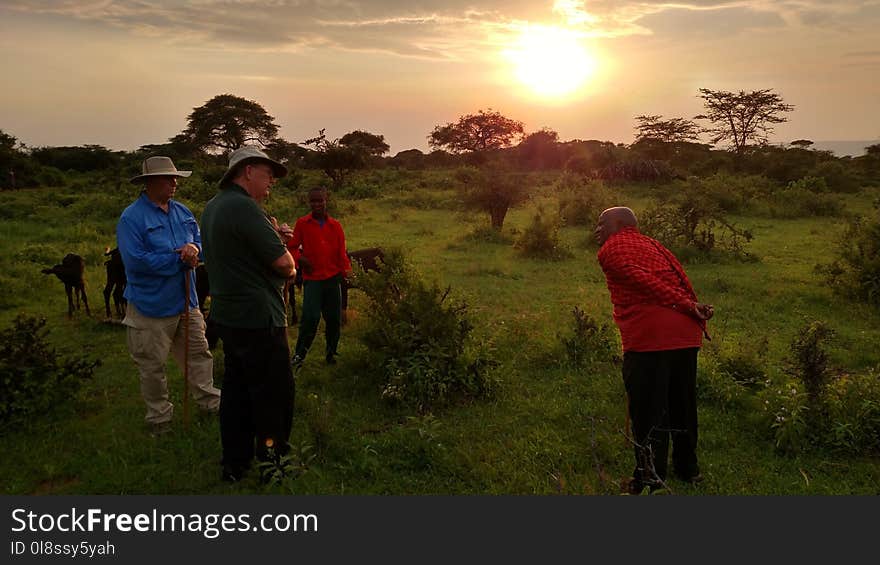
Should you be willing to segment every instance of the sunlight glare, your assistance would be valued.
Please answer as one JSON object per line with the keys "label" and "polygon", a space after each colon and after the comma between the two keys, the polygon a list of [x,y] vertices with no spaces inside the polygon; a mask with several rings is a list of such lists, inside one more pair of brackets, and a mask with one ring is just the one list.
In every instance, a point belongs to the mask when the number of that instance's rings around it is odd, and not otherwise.
{"label": "sunlight glare", "polygon": [[511,61],[517,79],[532,90],[538,96],[549,98],[559,98],[573,93],[582,87],[595,70],[596,62],[573,31],[555,27],[539,26],[529,26],[523,30],[515,45],[503,53]]}

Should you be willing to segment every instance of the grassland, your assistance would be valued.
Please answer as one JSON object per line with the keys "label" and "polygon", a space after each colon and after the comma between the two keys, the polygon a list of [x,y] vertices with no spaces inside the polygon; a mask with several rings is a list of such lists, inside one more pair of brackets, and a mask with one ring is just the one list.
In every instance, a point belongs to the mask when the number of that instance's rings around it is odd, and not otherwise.
{"label": "grassland", "polygon": [[[368,310],[364,295],[352,292],[353,322],[343,331],[340,365],[328,368],[317,355],[309,358],[297,385],[297,404],[292,442],[297,450],[318,452],[302,476],[279,485],[261,486],[253,475],[239,485],[219,481],[219,429],[215,418],[198,417],[185,429],[180,417],[182,389],[180,371],[169,363],[172,397],[178,409],[172,435],[152,439],[145,427],[136,371],[126,351],[123,327],[103,322],[103,250],[115,245],[114,226],[121,209],[137,195],[134,188],[108,181],[82,179],[63,189],[37,189],[0,193],[0,324],[5,328],[20,311],[47,317],[51,340],[60,351],[100,358],[102,363],[80,397],[0,434],[0,492],[7,494],[202,494],[206,493],[385,494],[617,494],[619,480],[631,472],[632,451],[624,436],[624,395],[618,367],[608,363],[577,371],[562,364],[558,335],[570,329],[572,307],[579,306],[600,321],[611,323],[608,296],[587,228],[562,228],[561,237],[573,254],[565,261],[547,262],[524,259],[509,245],[469,236],[487,219],[460,211],[448,172],[396,173],[389,171],[367,180],[380,188],[375,198],[332,202],[346,230],[350,249],[371,246],[401,247],[424,277],[437,279],[470,304],[477,338],[491,345],[499,361],[500,391],[496,398],[456,405],[426,416],[386,405],[379,398],[377,384],[359,358],[363,350],[357,338]],[[788,345],[798,329],[810,320],[823,320],[838,333],[830,353],[833,365],[855,373],[880,368],[880,312],[834,295],[813,271],[814,264],[830,261],[834,242],[844,227],[841,219],[774,220],[762,217],[734,218],[756,235],[750,247],[759,262],[703,262],[685,266],[702,301],[716,305],[713,340],[701,355],[701,384],[715,355],[768,338],[768,375],[780,376]],[[679,494],[880,494],[880,465],[875,457],[853,457],[814,449],[792,455],[775,452],[772,434],[752,405],[705,401],[700,404],[700,458],[706,481],[698,488],[671,481],[672,492]],[[66,298],[59,280],[39,273],[71,251],[85,256],[93,316],[67,319]],[[553,211],[555,196],[546,179],[527,204],[511,212],[504,227],[510,237],[525,227],[538,205]],[[267,206],[272,214],[288,222],[307,211],[298,193],[278,187]],[[640,211],[649,204],[649,191],[624,186],[620,201]],[[198,215],[205,204],[204,189],[195,197],[182,182],[179,195]],[[847,195],[847,210],[858,214],[868,209],[869,194]],[[222,377],[222,354],[215,355],[215,379]]]}

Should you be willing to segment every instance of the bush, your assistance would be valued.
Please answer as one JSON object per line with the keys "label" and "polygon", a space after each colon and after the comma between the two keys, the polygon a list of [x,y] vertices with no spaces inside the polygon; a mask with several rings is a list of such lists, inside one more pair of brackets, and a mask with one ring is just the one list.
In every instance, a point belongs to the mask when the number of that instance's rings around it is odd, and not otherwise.
{"label": "bush", "polygon": [[852,169],[848,167],[838,160],[830,160],[819,163],[810,172],[810,176],[822,179],[830,191],[841,193],[854,193],[858,191],[861,184],[857,176]]}
{"label": "bush", "polygon": [[785,189],[775,192],[767,197],[768,209],[771,217],[778,218],[794,218],[818,216],[818,217],[837,216],[841,215],[843,211],[843,205],[839,198],[831,194],[818,193],[801,185],[797,184],[798,181]]}
{"label": "bush", "polygon": [[422,412],[462,397],[478,397],[492,394],[495,384],[491,371],[496,364],[483,348],[474,345],[471,335],[473,327],[468,316],[467,303],[450,300],[450,288],[442,289],[435,283],[426,283],[409,266],[400,250],[391,250],[386,254],[383,271],[366,273],[358,282],[369,298],[368,321],[362,338],[372,357],[370,366],[380,368],[382,380],[382,399],[415,407]]}
{"label": "bush", "polygon": [[549,260],[560,260],[571,256],[571,252],[562,245],[559,238],[559,224],[558,219],[545,216],[540,209],[533,217],[532,222],[528,225],[513,246],[525,257]]}
{"label": "bush", "polygon": [[581,309],[574,307],[572,311],[573,321],[569,335],[557,334],[566,361],[569,366],[576,368],[585,368],[601,361],[611,361],[615,362],[619,360],[617,344],[612,337],[614,331],[606,324],[601,324]]}
{"label": "bush", "polygon": [[791,356],[787,361],[786,371],[793,380],[770,386],[762,396],[765,411],[775,438],[777,448],[784,451],[801,451],[811,447],[825,448],[857,455],[876,453],[880,448],[880,378],[873,372],[859,376],[832,373],[828,367],[828,357],[824,348],[834,333],[821,322],[812,322],[803,328],[791,343]]}
{"label": "bush", "polygon": [[46,340],[45,319],[19,315],[13,322],[11,327],[0,332],[0,423],[16,422],[31,415],[51,413],[56,406],[75,397],[83,381],[91,377],[95,368],[101,364],[99,360],[90,361],[84,357],[61,358]]}
{"label": "bush", "polygon": [[750,343],[749,347],[740,346],[727,353],[722,353],[719,357],[717,369],[719,373],[741,385],[748,387],[754,387],[764,383],[768,377],[765,370],[766,362],[765,357],[770,343],[766,337],[756,343]]}
{"label": "bush", "polygon": [[668,248],[675,250],[682,260],[691,255],[708,256],[719,251],[726,253],[739,260],[749,261],[755,259],[745,248],[746,244],[751,241],[753,237],[750,231],[740,229],[727,221],[714,205],[698,199],[685,200],[678,204],[666,204],[656,205],[645,212],[640,219],[640,229],[644,234],[656,239]]}
{"label": "bush", "polygon": [[826,193],[830,190],[825,179],[821,177],[806,176],[797,180],[789,182],[786,189],[807,190],[817,193]]}
{"label": "bush", "polygon": [[837,244],[836,252],[837,258],[831,264],[817,265],[815,270],[825,277],[827,283],[838,292],[880,306],[880,213],[875,220],[858,219],[850,222]]}
{"label": "bush", "polygon": [[669,182],[677,175],[668,162],[648,159],[630,158],[609,165],[599,170],[597,174],[598,178],[611,182]]}
{"label": "bush", "polygon": [[595,225],[601,212],[617,204],[617,195],[600,181],[588,181],[571,174],[564,174],[559,180],[558,185],[560,189],[559,196],[559,215],[562,222],[569,226],[590,226]]}

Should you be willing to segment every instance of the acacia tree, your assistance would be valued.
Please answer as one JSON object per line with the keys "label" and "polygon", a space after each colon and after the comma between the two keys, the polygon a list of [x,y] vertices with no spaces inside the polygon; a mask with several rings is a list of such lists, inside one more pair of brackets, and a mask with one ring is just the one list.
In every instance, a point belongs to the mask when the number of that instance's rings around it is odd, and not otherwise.
{"label": "acacia tree", "polygon": [[637,132],[635,141],[649,140],[655,140],[666,143],[697,141],[701,128],[696,122],[679,117],[663,120],[661,115],[640,115],[635,118],[638,124],[635,128]]}
{"label": "acacia tree", "polygon": [[461,194],[463,203],[470,208],[474,208],[489,214],[491,226],[498,231],[502,229],[503,223],[510,208],[521,203],[528,197],[527,186],[525,175],[513,172],[503,161],[495,161],[481,168],[461,169],[457,175],[457,179],[461,184],[462,189]]}
{"label": "acacia tree", "polygon": [[222,94],[214,97],[201,106],[194,109],[187,119],[187,129],[170,140],[173,144],[181,145],[196,151],[217,152],[231,152],[248,143],[258,143],[264,147],[271,145],[277,138],[278,128],[273,119],[259,103],[229,94]]}
{"label": "acacia tree", "polygon": [[694,118],[709,120],[712,125],[703,131],[712,134],[712,144],[728,140],[733,151],[740,153],[744,151],[750,143],[762,145],[767,143],[769,135],[773,133],[772,125],[789,121],[782,114],[793,110],[794,106],[783,102],[782,97],[770,89],[756,90],[748,93],[742,90],[737,93],[700,88],[700,94],[707,112]]}
{"label": "acacia tree", "polygon": [[522,162],[527,168],[536,170],[561,167],[562,154],[559,149],[559,137],[557,131],[545,127],[537,131],[526,135],[517,147],[517,151]]}
{"label": "acacia tree", "polygon": [[388,151],[389,147],[384,140],[384,136],[357,130],[349,133],[336,140],[330,140],[326,138],[324,129],[320,129],[319,135],[303,142],[306,145],[311,145],[315,148],[317,164],[330,179],[336,187],[341,187],[353,171],[366,168],[371,158],[379,157]]}
{"label": "acacia tree", "polygon": [[511,146],[523,136],[524,131],[522,122],[508,118],[491,109],[485,110],[479,110],[478,113],[461,116],[457,122],[436,126],[429,136],[428,140],[431,147],[441,149],[445,148],[454,153],[460,153],[471,152],[478,153]]}
{"label": "acacia tree", "polygon": [[339,144],[365,154],[372,157],[380,157],[389,151],[390,147],[385,141],[383,135],[378,135],[359,130],[355,130],[342,136],[339,140]]}

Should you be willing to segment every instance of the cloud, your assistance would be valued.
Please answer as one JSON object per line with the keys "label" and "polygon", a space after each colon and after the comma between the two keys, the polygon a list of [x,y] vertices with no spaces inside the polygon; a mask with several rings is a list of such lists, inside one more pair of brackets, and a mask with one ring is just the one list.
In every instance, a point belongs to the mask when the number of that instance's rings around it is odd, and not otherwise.
{"label": "cloud", "polygon": [[788,25],[827,26],[829,22],[842,21],[879,4],[877,0],[838,0],[832,3],[821,0],[638,0],[543,0],[362,0],[191,0],[184,2],[169,0],[4,0],[0,13],[18,13],[38,17],[74,18],[90,25],[105,26],[182,45],[223,49],[292,51],[322,48],[385,52],[401,56],[435,59],[460,59],[470,56],[512,34],[528,22],[563,25],[591,37],[615,37],[633,35],[695,33],[732,33],[752,29]]}

